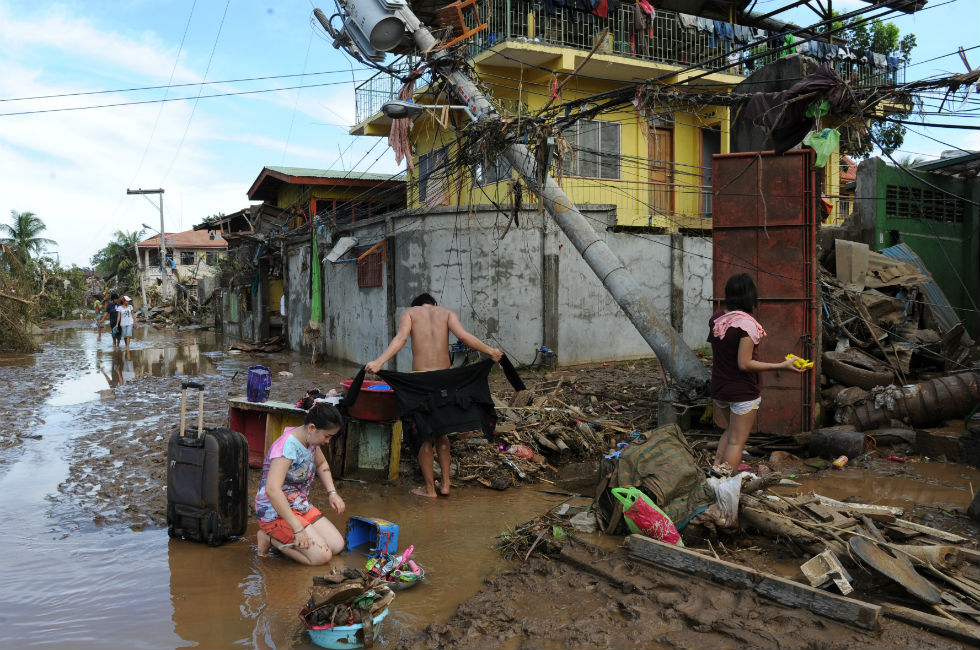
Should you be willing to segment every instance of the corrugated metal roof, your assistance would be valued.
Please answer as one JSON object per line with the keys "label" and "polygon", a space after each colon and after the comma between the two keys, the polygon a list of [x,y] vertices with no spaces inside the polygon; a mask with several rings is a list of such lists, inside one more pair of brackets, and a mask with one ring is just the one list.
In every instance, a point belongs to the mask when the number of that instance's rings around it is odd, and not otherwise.
{"label": "corrugated metal roof", "polygon": [[[222,238],[220,233],[214,231],[210,232],[191,230],[178,233],[165,233],[165,243],[168,248],[204,248],[223,249],[227,248],[227,242]],[[159,235],[155,235],[138,243],[138,248],[160,248]],[[214,239],[210,238],[213,233]]]}
{"label": "corrugated metal roof", "polygon": [[397,175],[393,178],[392,174],[349,171],[277,166],[266,166],[265,169],[271,170],[285,175],[301,177],[311,177],[333,179],[376,180],[400,180],[398,177],[404,173]]}
{"label": "corrugated metal roof", "polygon": [[930,308],[937,324],[940,328],[940,334],[946,333],[958,324],[960,320],[948,299],[934,280],[918,255],[907,245],[907,244],[901,243],[894,246],[877,251],[888,257],[913,264],[922,272],[929,276],[929,280],[919,285],[923,295],[923,299]]}

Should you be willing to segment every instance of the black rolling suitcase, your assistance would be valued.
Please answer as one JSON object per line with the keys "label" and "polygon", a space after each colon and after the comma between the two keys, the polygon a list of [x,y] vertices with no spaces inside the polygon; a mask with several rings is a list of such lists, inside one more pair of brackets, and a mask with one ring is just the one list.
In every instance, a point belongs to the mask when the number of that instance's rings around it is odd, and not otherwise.
{"label": "black rolling suitcase", "polygon": [[[242,434],[226,428],[203,428],[203,385],[195,382],[182,382],[180,429],[172,435],[168,443],[167,466],[167,519],[168,535],[218,546],[232,537],[243,535],[246,529],[248,509],[248,447],[246,439]],[[186,405],[187,388],[199,389],[199,411],[196,435],[185,433]]]}

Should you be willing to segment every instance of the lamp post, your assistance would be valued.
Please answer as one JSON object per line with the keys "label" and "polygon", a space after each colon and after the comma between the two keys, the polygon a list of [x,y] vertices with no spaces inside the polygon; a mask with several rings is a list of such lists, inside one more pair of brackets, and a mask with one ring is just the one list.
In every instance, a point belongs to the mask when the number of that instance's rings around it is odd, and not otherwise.
{"label": "lamp post", "polygon": [[147,190],[139,189],[135,190],[127,189],[127,195],[138,195],[159,194],[160,230],[159,229],[160,240],[160,258],[159,263],[161,274],[161,294],[163,299],[166,300],[169,293],[168,278],[165,267],[166,259],[163,204],[163,197],[164,189],[159,189]]}

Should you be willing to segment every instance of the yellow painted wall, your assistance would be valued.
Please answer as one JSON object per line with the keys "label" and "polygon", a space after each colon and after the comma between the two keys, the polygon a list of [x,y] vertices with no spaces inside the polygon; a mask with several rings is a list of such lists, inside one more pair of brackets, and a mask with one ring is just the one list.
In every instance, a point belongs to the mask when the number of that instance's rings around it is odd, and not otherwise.
{"label": "yellow painted wall", "polygon": [[[576,204],[616,204],[618,224],[632,226],[652,226],[673,230],[685,227],[702,228],[711,226],[699,219],[701,172],[701,127],[721,124],[721,152],[728,152],[729,113],[727,108],[709,107],[699,114],[677,111],[674,117],[673,135],[675,196],[673,214],[655,216],[649,205],[651,201],[648,164],[649,147],[646,122],[631,105],[625,109],[599,115],[599,121],[617,121],[620,125],[621,167],[619,180],[565,177],[561,181],[562,186]],[[477,65],[477,72],[496,102],[513,115],[516,109],[533,115],[544,106],[551,96],[551,75],[526,67],[523,73],[513,68],[503,69]],[[480,188],[472,186],[469,169],[460,178],[458,168],[454,166],[449,183],[448,204],[456,205],[499,203],[510,206],[508,185],[502,182]],[[415,150],[416,167],[421,156],[443,145],[450,145],[450,159],[454,161],[458,155],[455,133],[440,126],[429,113],[414,122],[410,137]],[[561,91],[561,101],[567,101],[622,87],[622,80],[601,81],[593,79],[575,78]],[[419,208],[416,170],[409,178],[409,207]],[[556,61],[551,66],[574,65],[574,60]]]}

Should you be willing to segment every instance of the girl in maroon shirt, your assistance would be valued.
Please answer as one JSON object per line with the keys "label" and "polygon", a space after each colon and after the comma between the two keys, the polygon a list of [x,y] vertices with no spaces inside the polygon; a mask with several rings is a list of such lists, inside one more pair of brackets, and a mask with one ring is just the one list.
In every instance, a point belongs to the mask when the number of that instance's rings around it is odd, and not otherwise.
{"label": "girl in maroon shirt", "polygon": [[804,372],[794,366],[792,360],[775,363],[758,361],[757,345],[767,333],[752,315],[757,303],[757,287],[749,275],[742,273],[730,277],[725,288],[725,309],[715,312],[710,320],[708,341],[712,346],[713,364],[710,388],[714,406],[713,411],[716,424],[725,430],[718,445],[714,469],[716,473],[726,475],[739,466],[744,448],[761,401],[758,372],[784,370]]}

